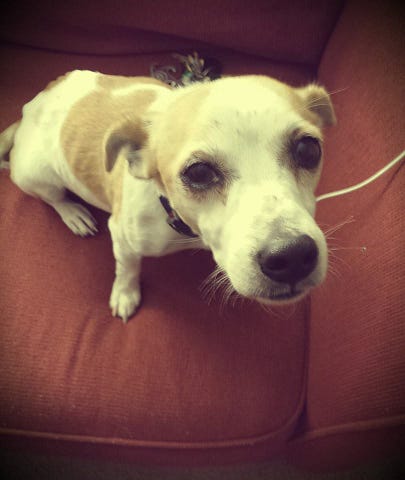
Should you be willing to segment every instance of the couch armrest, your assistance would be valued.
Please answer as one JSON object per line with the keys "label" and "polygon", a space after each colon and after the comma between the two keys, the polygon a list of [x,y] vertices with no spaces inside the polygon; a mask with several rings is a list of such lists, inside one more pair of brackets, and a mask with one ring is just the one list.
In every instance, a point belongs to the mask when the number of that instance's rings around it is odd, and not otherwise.
{"label": "couch armrest", "polygon": [[[309,447],[309,443],[301,442],[301,453],[306,449],[306,461],[317,463],[339,458],[339,449],[348,456],[352,447],[350,441],[341,443],[327,454],[328,443],[321,440],[331,435],[344,435],[357,430],[362,431],[363,453],[371,457],[377,453],[367,442],[371,429],[405,424],[405,373],[404,230],[404,206],[405,177],[403,169],[397,168],[364,189],[345,196],[323,201],[319,204],[318,217],[321,225],[336,225],[352,216],[352,221],[338,230],[329,238],[331,271],[324,286],[313,294],[310,347],[308,397],[306,425],[307,436],[321,438]],[[380,2],[349,1],[324,54],[319,70],[319,79],[332,91],[339,91],[333,96],[339,124],[327,134],[326,161],[319,193],[324,193],[354,184],[368,177],[401,152],[405,146],[404,86],[405,66],[403,51],[405,39],[400,8]],[[390,438],[381,437],[374,445],[379,447]]]}

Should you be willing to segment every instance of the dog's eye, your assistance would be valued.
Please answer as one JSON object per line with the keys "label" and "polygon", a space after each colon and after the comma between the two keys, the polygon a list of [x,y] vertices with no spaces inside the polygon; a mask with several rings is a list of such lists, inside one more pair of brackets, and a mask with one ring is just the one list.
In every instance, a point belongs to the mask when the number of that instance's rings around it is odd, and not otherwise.
{"label": "dog's eye", "polygon": [[208,188],[219,181],[220,177],[216,170],[210,164],[202,162],[198,162],[193,164],[184,170],[181,175],[183,182],[187,185],[197,189],[203,189]]}
{"label": "dog's eye", "polygon": [[306,136],[296,141],[293,147],[293,156],[296,163],[299,167],[310,170],[316,168],[319,164],[321,156],[321,149],[319,141],[315,138],[308,136]]}

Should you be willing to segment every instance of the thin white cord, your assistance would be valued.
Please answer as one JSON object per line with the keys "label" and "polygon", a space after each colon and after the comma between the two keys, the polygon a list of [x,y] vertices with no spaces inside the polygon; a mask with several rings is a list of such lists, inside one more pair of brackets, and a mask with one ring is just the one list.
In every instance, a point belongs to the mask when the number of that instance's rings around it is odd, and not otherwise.
{"label": "thin white cord", "polygon": [[372,182],[382,175],[403,159],[405,155],[405,149],[395,158],[381,169],[374,174],[370,177],[363,181],[357,184],[343,189],[318,196],[315,200],[318,202],[325,199],[334,197],[346,194],[359,189],[363,187]]}

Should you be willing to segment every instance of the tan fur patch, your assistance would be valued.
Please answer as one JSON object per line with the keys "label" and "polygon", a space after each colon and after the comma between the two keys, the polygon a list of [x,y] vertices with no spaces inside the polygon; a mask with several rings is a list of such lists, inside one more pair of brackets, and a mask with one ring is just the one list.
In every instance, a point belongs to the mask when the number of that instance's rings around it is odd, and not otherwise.
{"label": "tan fur patch", "polygon": [[162,175],[162,181],[165,182],[166,178],[165,172],[169,167],[173,172],[177,171],[179,166],[173,160],[178,156],[178,152],[182,150],[182,146],[192,137],[196,127],[195,118],[198,118],[198,112],[209,94],[210,84],[201,84],[199,88],[188,92],[184,94],[174,102],[165,113],[164,120],[160,125],[154,137],[154,141],[151,145],[156,156],[157,164],[157,169]]}
{"label": "tan fur patch", "polygon": [[[198,126],[195,121],[204,102],[209,94],[210,84],[200,84],[198,88],[186,92],[174,101],[169,107],[162,118],[154,128],[149,139],[148,146],[145,153],[145,157],[149,163],[149,167],[155,180],[171,198],[175,201],[176,197],[177,181],[177,173],[181,167],[179,163],[185,160],[178,155],[183,149],[184,145],[191,139],[196,137]],[[182,219],[191,226],[190,227],[196,231],[198,230],[194,220],[191,218],[186,217]]]}
{"label": "tan fur patch", "polygon": [[[250,77],[254,79],[261,85],[270,89],[288,100],[297,113],[307,121],[318,127],[322,127],[322,119],[313,111],[311,111],[310,104],[311,98],[308,103],[298,92],[308,89],[308,86],[306,87],[296,89],[273,78],[259,75]],[[312,87],[315,93],[322,95],[322,88],[313,85]],[[332,116],[334,116],[333,109],[332,110]]]}
{"label": "tan fur patch", "polygon": [[120,88],[137,83],[144,83],[145,87],[150,83],[157,83],[147,77],[142,81],[137,77],[136,81],[122,77],[100,76],[99,81],[104,85],[82,99],[74,106],[65,121],[61,134],[61,144],[72,173],[85,186],[103,203],[110,206],[111,211],[120,211],[122,174],[127,167],[124,158],[118,158],[117,163],[111,173],[107,173],[105,169],[105,150],[106,136],[124,124],[128,125],[132,122],[139,127],[140,120],[157,95],[155,90],[142,89],[140,84],[139,89],[124,95],[113,95],[111,87]]}

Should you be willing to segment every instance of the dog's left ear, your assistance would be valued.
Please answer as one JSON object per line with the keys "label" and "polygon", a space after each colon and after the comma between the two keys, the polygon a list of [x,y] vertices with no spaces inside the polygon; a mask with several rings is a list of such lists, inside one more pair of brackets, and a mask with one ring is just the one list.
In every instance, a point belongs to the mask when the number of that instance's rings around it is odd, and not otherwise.
{"label": "dog's left ear", "polygon": [[110,172],[113,168],[119,156],[123,155],[128,163],[131,174],[136,177],[146,179],[151,177],[151,173],[147,167],[145,160],[145,148],[147,141],[147,137],[146,126],[141,121],[135,122],[129,121],[112,128],[107,134],[104,143],[104,154],[105,156],[104,163],[106,171]]}
{"label": "dog's left ear", "polygon": [[330,97],[325,88],[316,84],[309,84],[307,86],[295,89],[299,96],[304,102],[305,107],[310,111],[316,115],[319,120],[320,127],[336,125],[336,118],[333,106]]}

